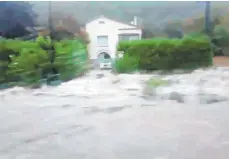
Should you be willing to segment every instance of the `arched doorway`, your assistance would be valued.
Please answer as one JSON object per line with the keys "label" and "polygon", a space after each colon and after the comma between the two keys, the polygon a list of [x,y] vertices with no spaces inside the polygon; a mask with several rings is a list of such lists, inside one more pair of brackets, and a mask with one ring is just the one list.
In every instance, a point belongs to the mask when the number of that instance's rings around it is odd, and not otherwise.
{"label": "arched doorway", "polygon": [[112,67],[112,59],[110,55],[106,52],[103,52],[99,53],[99,54],[97,58],[98,62],[100,68],[106,68],[111,69]]}
{"label": "arched doorway", "polygon": [[111,62],[111,56],[106,52],[101,52],[100,54],[99,52],[98,59],[99,64],[100,63],[103,63],[106,62],[104,63]]}

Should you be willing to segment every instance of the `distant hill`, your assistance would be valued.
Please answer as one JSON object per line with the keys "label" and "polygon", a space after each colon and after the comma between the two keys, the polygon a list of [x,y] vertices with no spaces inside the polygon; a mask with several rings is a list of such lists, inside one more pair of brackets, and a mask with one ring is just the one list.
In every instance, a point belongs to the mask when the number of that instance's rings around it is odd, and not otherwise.
{"label": "distant hill", "polygon": [[[142,18],[144,25],[148,28],[162,28],[168,21],[181,20],[198,16],[204,15],[204,3],[199,3],[186,1],[182,2],[165,2],[145,1],[147,2],[139,1],[133,1],[135,2],[126,1],[128,2],[122,1],[113,2],[109,1],[91,1],[93,2],[85,1],[74,1],[63,2],[52,1],[52,12],[60,12],[68,15],[72,15],[78,20],[80,24],[83,24],[89,20],[100,15],[104,15],[121,21],[130,22],[135,15]],[[38,15],[38,21],[41,23],[47,23],[48,17],[48,2],[43,1],[41,2],[30,2],[34,5],[34,9]],[[227,10],[228,12],[229,2],[212,2],[212,15],[219,15],[224,14]]]}

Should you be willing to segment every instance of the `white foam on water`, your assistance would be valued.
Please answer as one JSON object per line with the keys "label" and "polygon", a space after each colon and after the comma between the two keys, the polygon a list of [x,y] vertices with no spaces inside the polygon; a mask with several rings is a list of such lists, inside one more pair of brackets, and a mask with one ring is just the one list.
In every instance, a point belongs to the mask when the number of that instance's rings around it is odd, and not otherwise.
{"label": "white foam on water", "polygon": [[[212,68],[205,70],[200,69],[196,70],[191,73],[181,74],[165,75],[161,76],[157,74],[141,74],[137,73],[133,74],[123,74],[115,75],[108,71],[93,71],[89,72],[86,76],[63,83],[60,85],[55,87],[43,86],[42,88],[32,91],[34,95],[38,94],[58,96],[86,96],[91,99],[113,101],[116,97],[118,101],[118,99],[130,97],[131,92],[135,92],[135,96],[140,96],[142,92],[143,88],[143,83],[151,78],[155,76],[166,80],[171,81],[172,85],[157,88],[157,95],[161,95],[168,94],[172,92],[177,92],[190,97],[189,100],[193,101],[198,94],[214,94],[224,96],[229,98],[229,69],[225,68]],[[0,91],[1,95],[6,96],[10,94],[24,93],[25,95],[32,92],[20,87],[15,87],[9,89]],[[104,74],[104,77],[97,79],[96,76],[98,74]]]}

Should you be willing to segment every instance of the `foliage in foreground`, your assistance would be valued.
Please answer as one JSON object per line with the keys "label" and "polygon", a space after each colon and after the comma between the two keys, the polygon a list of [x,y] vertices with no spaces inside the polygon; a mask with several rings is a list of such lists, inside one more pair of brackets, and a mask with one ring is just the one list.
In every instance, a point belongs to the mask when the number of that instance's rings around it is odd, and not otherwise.
{"label": "foliage in foreground", "polygon": [[[212,56],[213,58],[212,47],[210,41],[208,37],[202,36],[194,37],[188,36],[182,39],[154,39],[148,40],[128,41],[119,43],[118,47],[118,51],[124,51],[125,55],[123,59],[117,59],[115,63],[122,63],[125,67],[125,71],[133,67],[133,65],[139,67],[139,70],[161,70],[184,69],[192,69],[200,67],[204,67],[212,65]],[[132,60],[132,63],[128,62],[129,61],[129,57],[134,58],[139,60]],[[123,69],[117,69],[117,72],[123,72]]]}
{"label": "foliage in foreground", "polygon": [[138,58],[130,56],[126,54],[120,59],[115,61],[114,67],[117,72],[122,73],[126,73],[133,72],[137,70],[138,70],[139,66],[138,67],[139,60]]}
{"label": "foliage in foreground", "polygon": [[54,45],[56,57],[54,64],[50,63],[50,48],[51,38],[38,37],[35,41],[8,40],[0,40],[0,84],[5,83],[22,81],[27,84],[36,83],[43,79],[47,79],[53,75],[52,69],[55,68],[59,74],[60,79],[63,81],[70,80],[84,71],[84,66],[87,59],[86,46],[80,42],[76,40],[69,40],[55,41]]}

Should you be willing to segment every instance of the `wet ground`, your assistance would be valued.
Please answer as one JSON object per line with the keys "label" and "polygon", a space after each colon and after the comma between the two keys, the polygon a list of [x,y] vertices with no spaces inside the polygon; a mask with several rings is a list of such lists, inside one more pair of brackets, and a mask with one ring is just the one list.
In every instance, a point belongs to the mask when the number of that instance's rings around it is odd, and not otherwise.
{"label": "wet ground", "polygon": [[218,56],[213,58],[214,65],[218,66],[229,67],[229,56]]}
{"label": "wet ground", "polygon": [[[227,101],[229,96],[229,70],[225,68],[216,68],[218,69],[198,70],[190,74],[182,74],[157,76],[157,74],[143,75],[138,74],[130,75],[120,75],[116,77],[107,72],[103,72],[105,76],[97,76],[98,72],[91,72],[87,76],[63,84],[57,87],[45,87],[35,90],[31,90],[20,88],[16,88],[0,91],[0,142],[0,159],[48,159],[52,158],[59,159],[138,159],[142,158],[147,159],[229,159],[229,102]],[[159,77],[168,80],[171,84],[165,87],[161,87],[153,90],[154,94],[148,95],[143,94],[144,82],[153,77]],[[201,102],[200,98],[200,94],[212,98],[217,96],[219,99],[212,102]],[[181,102],[168,97],[174,92],[184,99]]]}

